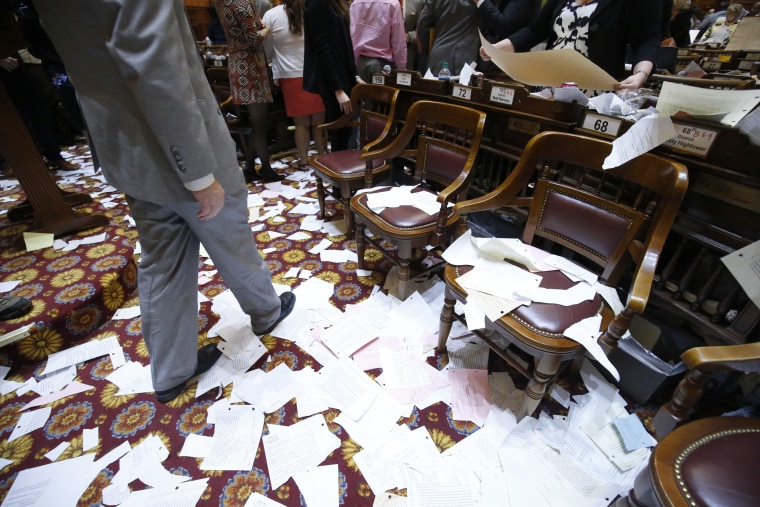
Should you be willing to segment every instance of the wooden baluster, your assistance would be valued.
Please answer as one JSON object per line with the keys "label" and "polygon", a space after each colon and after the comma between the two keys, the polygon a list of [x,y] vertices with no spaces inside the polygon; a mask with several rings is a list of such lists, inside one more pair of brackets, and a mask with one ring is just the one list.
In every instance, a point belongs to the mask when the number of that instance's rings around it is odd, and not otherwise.
{"label": "wooden baluster", "polygon": [[696,296],[696,300],[691,304],[691,310],[696,312],[700,310],[703,303],[705,302],[712,291],[724,270],[724,267],[722,263],[717,263],[716,269],[712,273],[707,281],[698,292]]}
{"label": "wooden baluster", "polygon": [[699,252],[693,262],[691,263],[686,271],[677,283],[677,289],[673,295],[673,300],[679,301],[683,299],[683,294],[690,284],[702,260],[707,253],[707,249],[705,247],[701,247]]}
{"label": "wooden baluster", "polygon": [[668,261],[662,271],[660,280],[656,284],[656,288],[660,290],[666,288],[666,284],[679,264],[688,240],[686,237],[681,237],[679,244],[674,254]]}

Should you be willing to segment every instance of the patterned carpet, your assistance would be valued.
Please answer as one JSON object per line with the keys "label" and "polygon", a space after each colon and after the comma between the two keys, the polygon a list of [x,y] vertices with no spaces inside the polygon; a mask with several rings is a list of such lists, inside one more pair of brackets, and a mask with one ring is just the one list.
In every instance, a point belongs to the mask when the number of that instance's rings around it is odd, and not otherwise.
{"label": "patterned carpet", "polygon": [[[77,209],[107,215],[110,223],[106,227],[85,231],[62,239],[86,238],[105,232],[106,241],[65,251],[47,249],[31,252],[17,252],[10,244],[31,222],[10,223],[4,214],[0,219],[0,281],[21,280],[10,293],[30,299],[34,305],[32,312],[18,319],[0,323],[0,335],[27,324],[33,324],[29,337],[0,349],[0,364],[11,367],[6,379],[22,383],[31,377],[39,378],[49,354],[91,340],[117,336],[128,360],[149,364],[148,353],[141,336],[140,319],[111,320],[116,309],[137,305],[135,248],[138,235],[127,219],[129,212],[121,195],[105,186],[100,174],[93,174],[87,148],[79,145],[68,150],[86,169],[84,175],[56,174],[60,188],[91,193],[95,201]],[[12,392],[0,397],[0,457],[14,461],[0,470],[0,500],[4,499],[19,471],[51,463],[44,455],[65,441],[70,444],[57,461],[83,455],[83,429],[99,426],[99,442],[95,450],[98,458],[128,440],[133,447],[151,435],[158,436],[170,452],[163,464],[168,471],[194,479],[209,478],[198,505],[242,506],[254,491],[288,506],[307,505],[293,479],[273,490],[261,442],[251,471],[201,471],[199,459],[177,455],[188,434],[212,435],[213,427],[206,421],[206,411],[214,400],[210,393],[195,399],[195,384],[190,384],[178,398],[165,406],[156,402],[153,394],[115,396],[116,386],[104,378],[113,371],[107,355],[76,365],[77,381],[95,388],[54,402],[45,426],[9,443],[8,438],[19,419],[21,407],[38,396],[33,391],[20,396]],[[368,297],[375,287],[383,283],[389,266],[378,252],[370,250],[367,257],[372,276],[356,276],[356,262],[333,263],[320,261],[320,257],[307,251],[325,238],[325,233],[308,233],[308,239],[295,240],[285,237],[299,230],[303,216],[288,213],[298,202],[280,198],[286,211],[265,221],[265,228],[253,234],[271,269],[275,283],[296,287],[300,280],[283,276],[294,265],[335,286],[330,302],[341,310]],[[340,446],[321,463],[338,465],[341,506],[373,506],[374,495],[352,458],[361,448],[335,420],[338,410],[323,413],[331,432],[341,440]],[[421,410],[415,408],[411,417],[400,422],[412,429],[425,425],[439,450],[443,451],[479,428],[471,422],[452,420],[451,408],[441,402]],[[321,366],[290,340],[268,336],[261,339],[269,352],[253,366],[269,372],[282,363],[292,370]],[[81,507],[102,505],[102,492],[118,470],[118,461],[102,470],[78,502]],[[211,309],[211,302],[202,302],[199,315],[199,346],[218,341],[207,334],[219,317]],[[266,424],[291,425],[299,421],[294,399],[266,417]],[[24,198],[23,192],[11,183],[0,194],[0,209],[9,209]],[[227,289],[217,275],[198,289],[210,299]],[[355,251],[353,239],[346,236],[329,236],[336,248]],[[573,394],[585,390],[576,381],[560,379],[560,383]],[[428,360],[439,369],[447,364],[446,355]],[[555,414],[563,411],[558,404],[546,400],[545,408]],[[306,181],[309,197],[317,198],[313,177]],[[146,488],[139,481],[131,483],[132,491]],[[263,190],[259,184],[248,186],[252,194]],[[639,413],[646,421],[652,412],[644,408]],[[381,370],[369,370],[368,375],[376,377]],[[284,234],[273,239],[270,230]],[[229,398],[231,386],[223,394]],[[277,204],[274,198],[265,205]],[[300,183],[285,180],[296,187]]]}

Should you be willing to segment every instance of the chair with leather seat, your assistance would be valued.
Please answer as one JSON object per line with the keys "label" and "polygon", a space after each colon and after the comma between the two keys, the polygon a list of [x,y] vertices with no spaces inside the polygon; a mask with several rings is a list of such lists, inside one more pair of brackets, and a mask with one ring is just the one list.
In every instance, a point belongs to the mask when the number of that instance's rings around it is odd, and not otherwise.
{"label": "chair with leather seat", "polygon": [[[364,161],[385,160],[397,157],[408,157],[414,160],[412,178],[418,184],[412,193],[432,193],[439,204],[438,212],[431,215],[414,206],[407,204],[374,212],[368,205],[368,193],[359,193],[351,199],[350,206],[356,225],[356,241],[359,267],[364,268],[365,242],[371,243],[387,258],[398,265],[398,296],[403,299],[409,295],[410,266],[414,250],[426,247],[445,247],[456,230],[460,218],[451,205],[465,198],[474,172],[474,167],[484,127],[485,113],[467,107],[431,101],[417,101],[410,107],[401,131],[386,147],[372,147],[361,156]],[[395,255],[383,247],[384,240],[398,247]],[[390,188],[381,188],[374,192],[387,192]],[[374,237],[366,237],[367,229]]]}
{"label": "chair with leather seat", "polygon": [[748,344],[694,347],[683,353],[681,358],[690,368],[673,393],[672,398],[659,409],[653,420],[654,429],[659,441],[652,453],[648,467],[638,475],[629,494],[615,502],[615,507],[706,506],[734,507],[757,505],[760,494],[760,483],[757,479],[757,471],[760,466],[760,417],[706,417],[692,420],[704,389],[705,382],[714,372],[725,371],[760,373],[760,342]]}
{"label": "chair with leather seat", "polygon": [[318,126],[319,132],[324,136],[328,130],[347,127],[358,127],[360,146],[358,150],[340,150],[312,156],[309,161],[317,179],[317,193],[321,218],[325,218],[326,210],[325,200],[327,194],[332,196],[342,204],[347,233],[351,233],[354,229],[351,213],[348,212],[350,198],[356,190],[371,186],[390,176],[391,162],[387,159],[360,160],[361,154],[369,149],[382,146],[387,142],[395,130],[395,105],[399,93],[398,89],[380,85],[366,84],[359,84],[353,87],[351,94],[352,110],[359,115],[344,115],[332,122]]}
{"label": "chair with leather seat", "polygon": [[[567,361],[583,357],[585,350],[581,344],[564,336],[564,331],[573,324],[601,313],[601,342],[604,348],[611,349],[626,332],[634,315],[643,311],[648,299],[657,261],[687,187],[687,170],[682,164],[648,153],[635,158],[619,167],[603,171],[602,166],[612,147],[610,142],[574,134],[557,132],[542,132],[528,142],[517,165],[502,184],[487,195],[458,203],[453,209],[465,219],[470,213],[511,208],[525,217],[521,241],[570,259],[596,272],[600,283],[615,288],[625,285],[627,297],[623,310],[616,314],[598,293],[593,299],[570,306],[536,302],[518,307],[494,321],[486,319],[487,331],[475,330],[491,350],[529,379],[517,417],[532,415],[544,395],[547,385]],[[468,293],[456,280],[472,267],[447,265],[444,272],[446,288],[439,332],[438,351],[444,351],[454,318],[465,323],[464,315],[455,314],[454,307],[457,300],[464,302]],[[576,284],[559,271],[542,272],[541,288],[566,289]],[[534,365],[525,368],[491,337],[491,331],[505,340],[507,344],[533,357]]]}
{"label": "chair with leather seat", "polygon": [[653,419],[653,425],[656,435],[661,439],[680,424],[687,421],[700,409],[700,402],[708,381],[715,372],[760,373],[760,342],[746,344],[694,347],[687,350],[681,355],[681,360],[690,368],[676,387],[670,400],[661,406]]}

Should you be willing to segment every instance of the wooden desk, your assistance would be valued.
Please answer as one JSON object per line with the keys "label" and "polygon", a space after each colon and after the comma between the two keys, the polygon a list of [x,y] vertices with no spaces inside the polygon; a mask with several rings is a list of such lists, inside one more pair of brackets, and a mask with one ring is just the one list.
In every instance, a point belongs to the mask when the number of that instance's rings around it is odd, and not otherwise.
{"label": "wooden desk", "polygon": [[[735,129],[701,121],[673,119],[684,140],[675,140],[658,148],[656,152],[685,164],[689,168],[690,187],[668,239],[657,270],[657,276],[650,302],[688,323],[693,332],[709,343],[735,344],[760,340],[760,312],[719,259],[726,254],[760,239],[760,174],[758,167],[760,147],[750,145],[746,136]],[[519,158],[528,139],[542,130],[569,131],[611,139],[621,135],[631,126],[631,122],[586,111],[575,104],[561,104],[528,96],[526,89],[517,83],[484,82],[480,87],[472,87],[431,81],[423,87],[413,80],[399,87],[402,91],[400,102],[407,105],[416,100],[438,100],[463,104],[486,112],[486,126],[471,190],[475,195],[489,191],[505,179]],[[386,85],[395,86],[395,75],[386,76]]]}

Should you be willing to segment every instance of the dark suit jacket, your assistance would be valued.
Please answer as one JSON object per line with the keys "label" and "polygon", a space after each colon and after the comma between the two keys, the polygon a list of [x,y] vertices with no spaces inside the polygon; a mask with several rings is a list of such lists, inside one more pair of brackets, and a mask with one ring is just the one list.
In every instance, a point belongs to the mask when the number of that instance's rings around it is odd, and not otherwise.
{"label": "dark suit jacket", "polygon": [[[589,32],[589,59],[617,79],[623,79],[627,45],[631,47],[634,64],[643,61],[656,62],[658,51],[661,41],[661,0],[598,0],[598,4],[590,19]],[[547,40],[547,49],[551,49],[556,40],[553,28],[554,21],[567,0],[549,0],[532,23],[509,38],[517,52],[528,51],[541,41]]]}
{"label": "dark suit jacket", "polygon": [[356,67],[353,55],[353,46],[350,36],[349,19],[341,17],[335,10],[331,0],[306,0],[304,18],[304,55],[303,88],[310,92],[325,95],[342,89],[349,95],[355,81]]}
{"label": "dark suit jacket", "polygon": [[508,37],[531,22],[539,10],[540,2],[533,0],[485,0],[478,8],[481,33],[491,42],[496,42]]}
{"label": "dark suit jacket", "polygon": [[690,9],[681,9],[671,20],[669,26],[669,31],[670,35],[674,40],[677,47],[681,48],[688,47],[691,41],[689,32],[691,28],[692,13]]}

